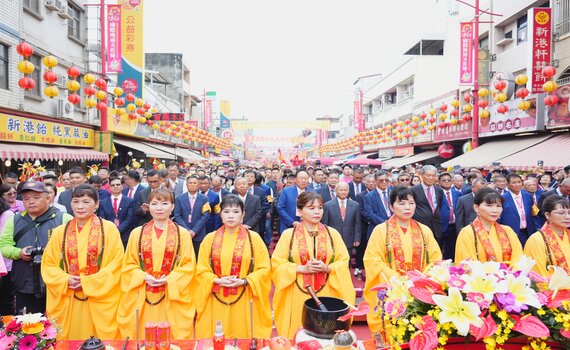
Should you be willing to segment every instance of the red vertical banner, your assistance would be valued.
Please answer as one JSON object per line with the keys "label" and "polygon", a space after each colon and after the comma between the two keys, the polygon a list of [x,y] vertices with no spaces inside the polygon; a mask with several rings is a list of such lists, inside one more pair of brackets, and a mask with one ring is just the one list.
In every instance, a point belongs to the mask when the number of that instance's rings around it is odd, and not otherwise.
{"label": "red vertical banner", "polygon": [[205,128],[211,128],[212,126],[212,103],[213,101],[209,99],[208,98],[205,102]]}
{"label": "red vertical banner", "polygon": [[107,72],[114,73],[118,73],[122,71],[121,25],[121,5],[107,5]]}
{"label": "red vertical banner", "polygon": [[530,74],[531,93],[544,93],[543,85],[547,80],[542,74],[542,69],[546,66],[551,64],[552,54],[552,17],[551,8],[532,8],[528,10],[529,35],[529,62],[530,66],[528,70]]}
{"label": "red vertical banner", "polygon": [[359,100],[355,100],[354,103],[353,120],[353,124],[358,130],[360,127],[360,102]]}
{"label": "red vertical banner", "polygon": [[474,38],[473,23],[469,22],[460,22],[460,27],[460,85],[469,85],[473,84],[473,73],[474,63],[473,46]]}

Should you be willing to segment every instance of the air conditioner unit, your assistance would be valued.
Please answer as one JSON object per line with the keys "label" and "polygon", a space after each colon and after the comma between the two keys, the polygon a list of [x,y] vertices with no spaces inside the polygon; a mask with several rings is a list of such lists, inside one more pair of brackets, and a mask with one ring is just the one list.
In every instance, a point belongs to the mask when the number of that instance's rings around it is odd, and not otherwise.
{"label": "air conditioner unit", "polygon": [[65,19],[70,19],[74,18],[69,14],[69,12],[70,11],[68,5],[62,5],[62,6],[59,12],[58,13],[59,16]]}
{"label": "air conditioner unit", "polygon": [[74,110],[75,106],[71,103],[65,99],[60,99],[58,100],[57,111],[57,116],[60,117],[66,117],[71,116],[74,112]]}
{"label": "air conditioner unit", "polygon": [[64,76],[58,74],[57,77],[58,78],[56,82],[53,84],[55,85],[62,88],[66,88],[67,78]]}
{"label": "air conditioner unit", "polygon": [[100,44],[96,43],[88,43],[85,48],[86,51],[89,52],[99,52],[101,51],[101,47]]}
{"label": "air conditioner unit", "polygon": [[45,1],[45,5],[49,10],[53,11],[56,10],[60,10],[61,6],[61,1],[59,0],[47,0]]}
{"label": "air conditioner unit", "polygon": [[392,103],[392,95],[387,94],[383,96],[383,100],[386,104],[386,102],[388,103]]}

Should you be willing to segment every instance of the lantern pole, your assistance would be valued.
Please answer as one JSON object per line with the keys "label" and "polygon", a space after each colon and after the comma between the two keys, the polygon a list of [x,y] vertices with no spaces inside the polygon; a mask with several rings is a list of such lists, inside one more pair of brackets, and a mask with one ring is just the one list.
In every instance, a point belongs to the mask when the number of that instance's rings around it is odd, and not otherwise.
{"label": "lantern pole", "polygon": [[473,89],[474,103],[473,113],[472,128],[472,149],[478,148],[479,144],[479,107],[478,103],[479,101],[478,97],[479,83],[479,60],[478,56],[479,42],[479,27],[480,5],[479,0],[475,0],[474,36],[474,42],[472,45],[473,55],[475,66],[473,70],[474,76],[474,85]]}

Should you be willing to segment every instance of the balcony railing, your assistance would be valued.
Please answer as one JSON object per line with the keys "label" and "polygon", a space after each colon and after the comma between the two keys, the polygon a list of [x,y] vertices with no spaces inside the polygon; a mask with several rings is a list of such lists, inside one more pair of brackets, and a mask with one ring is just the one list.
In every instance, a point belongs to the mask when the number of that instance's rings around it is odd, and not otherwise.
{"label": "balcony railing", "polygon": [[555,0],[553,5],[554,17],[554,33],[560,36],[570,33],[570,0]]}

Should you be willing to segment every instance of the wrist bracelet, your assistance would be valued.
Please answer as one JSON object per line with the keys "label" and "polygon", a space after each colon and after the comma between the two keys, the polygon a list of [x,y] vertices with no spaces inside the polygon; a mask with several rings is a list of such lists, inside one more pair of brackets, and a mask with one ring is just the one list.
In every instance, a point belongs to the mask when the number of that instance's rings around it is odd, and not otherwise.
{"label": "wrist bracelet", "polygon": [[243,278],[242,281],[244,282],[243,286],[249,285],[248,284],[248,280],[245,278]]}

